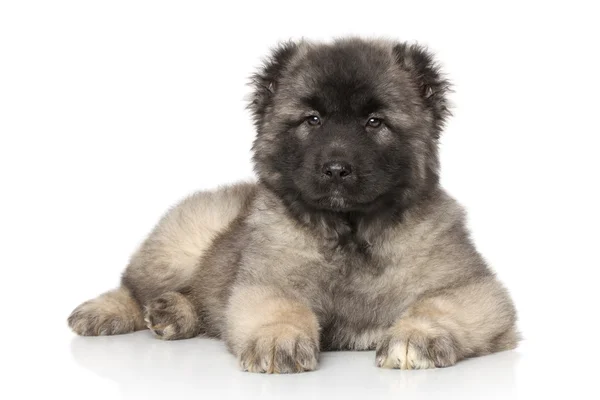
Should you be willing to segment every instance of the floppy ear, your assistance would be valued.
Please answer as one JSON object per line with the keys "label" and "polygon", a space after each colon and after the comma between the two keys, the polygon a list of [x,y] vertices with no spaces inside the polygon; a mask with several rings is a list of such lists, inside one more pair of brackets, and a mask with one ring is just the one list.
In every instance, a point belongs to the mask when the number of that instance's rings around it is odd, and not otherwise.
{"label": "floppy ear", "polygon": [[433,57],[425,48],[415,44],[410,45],[406,43],[402,43],[394,46],[393,51],[399,66],[411,75],[417,86],[426,108],[432,112],[434,120],[434,137],[439,138],[442,129],[446,120],[450,115],[449,104],[447,99],[447,95],[451,86],[449,81],[445,79]]}
{"label": "floppy ear", "polygon": [[280,44],[272,50],[271,55],[265,60],[262,68],[251,77],[251,85],[253,90],[248,107],[252,112],[255,124],[260,127],[267,110],[271,106],[273,97],[277,89],[280,80],[287,65],[298,50],[299,45],[291,40]]}

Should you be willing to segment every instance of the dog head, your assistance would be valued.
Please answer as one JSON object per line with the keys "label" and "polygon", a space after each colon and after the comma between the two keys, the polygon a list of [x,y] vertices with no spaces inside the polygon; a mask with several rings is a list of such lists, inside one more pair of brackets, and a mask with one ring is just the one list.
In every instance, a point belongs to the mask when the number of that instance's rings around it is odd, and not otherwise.
{"label": "dog head", "polygon": [[438,165],[437,142],[449,111],[446,97],[449,87],[430,54],[421,46],[385,41],[372,41],[357,39],[344,39],[322,44],[303,41],[285,43],[276,48],[261,70],[252,77],[253,93],[250,106],[257,130],[257,136],[253,146],[255,169],[260,180],[290,204],[298,204],[315,209],[337,212],[365,212],[394,205],[406,207],[438,182]]}

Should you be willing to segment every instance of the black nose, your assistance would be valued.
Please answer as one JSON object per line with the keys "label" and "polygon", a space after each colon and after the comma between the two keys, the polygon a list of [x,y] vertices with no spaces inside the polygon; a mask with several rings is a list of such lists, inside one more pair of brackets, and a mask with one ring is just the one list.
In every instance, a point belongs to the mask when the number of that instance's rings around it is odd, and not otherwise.
{"label": "black nose", "polygon": [[322,170],[323,175],[327,178],[335,180],[340,180],[346,178],[352,174],[352,169],[350,164],[346,162],[338,161],[331,161],[333,162],[328,162],[323,165]]}

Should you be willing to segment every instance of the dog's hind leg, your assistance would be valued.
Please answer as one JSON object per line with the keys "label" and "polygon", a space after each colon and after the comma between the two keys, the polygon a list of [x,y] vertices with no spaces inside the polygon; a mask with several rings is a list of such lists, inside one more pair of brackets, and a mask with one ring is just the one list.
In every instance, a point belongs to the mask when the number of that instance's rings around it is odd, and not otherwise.
{"label": "dog's hind leg", "polygon": [[148,327],[154,334],[158,338],[165,340],[173,340],[190,338],[198,335],[201,331],[198,313],[193,304],[182,294],[178,292],[167,292],[149,302],[145,307],[144,318]]}
{"label": "dog's hind leg", "polygon": [[159,337],[170,339],[190,337],[199,333],[198,327],[192,327],[198,320],[197,312],[181,291],[187,287],[194,272],[201,267],[200,260],[218,234],[226,229],[231,223],[252,200],[256,184],[242,183],[209,191],[199,192],[185,199],[165,215],[131,259],[122,277],[121,287],[82,304],[74,310],[68,320],[72,330],[81,335],[111,335],[131,332],[149,327]]}
{"label": "dog's hind leg", "polygon": [[124,287],[107,292],[94,299],[84,302],[74,310],[68,318],[68,322],[71,328],[78,334],[84,336],[114,335],[128,333],[146,328],[141,309],[138,303],[132,296],[130,291]]}

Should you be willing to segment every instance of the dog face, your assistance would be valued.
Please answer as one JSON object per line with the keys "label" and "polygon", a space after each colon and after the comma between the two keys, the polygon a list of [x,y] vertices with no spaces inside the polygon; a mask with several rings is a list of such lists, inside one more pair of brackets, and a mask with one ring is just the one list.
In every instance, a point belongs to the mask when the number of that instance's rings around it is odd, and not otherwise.
{"label": "dog face", "polygon": [[388,207],[396,203],[405,205],[438,179],[437,139],[448,112],[445,96],[449,85],[440,75],[429,54],[419,47],[380,41],[349,39],[326,44],[316,44],[305,42],[284,44],[277,49],[261,71],[253,77],[254,93],[251,105],[258,133],[253,149],[256,171],[261,181],[290,203],[301,204],[315,209],[339,212],[368,212],[382,206]]}

